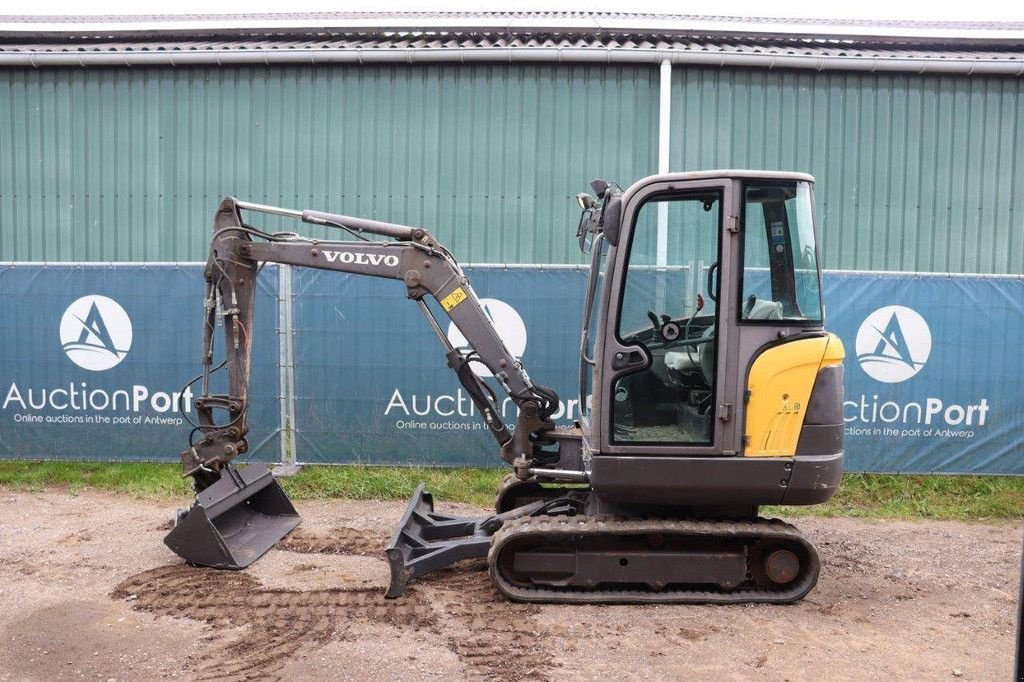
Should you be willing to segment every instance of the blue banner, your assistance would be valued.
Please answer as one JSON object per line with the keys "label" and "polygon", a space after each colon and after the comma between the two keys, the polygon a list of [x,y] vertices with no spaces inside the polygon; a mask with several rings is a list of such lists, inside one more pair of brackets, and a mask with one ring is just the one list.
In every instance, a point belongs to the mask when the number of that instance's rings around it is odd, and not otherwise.
{"label": "blue banner", "polygon": [[[190,399],[197,387],[182,391],[185,382],[200,371],[204,287],[202,267],[195,265],[0,265],[0,342],[7,350],[0,359],[0,457],[11,459],[174,460],[186,448],[191,428],[187,420],[196,418]],[[279,384],[277,324],[277,268],[264,268],[259,278],[253,366],[250,457],[270,461],[279,459]],[[223,391],[223,372],[219,372],[212,387]]]}
{"label": "blue banner", "polygon": [[[48,266],[1,266],[0,337],[8,351],[0,360],[0,457],[175,460],[191,430],[175,405],[175,394],[198,369],[203,284],[200,266]],[[1024,371],[1019,339],[1024,338],[1024,278],[831,272],[825,275],[828,326],[846,345],[846,464],[849,471],[1024,474],[1024,412],[1018,406]],[[444,352],[401,283],[298,269],[292,270],[296,451],[303,462],[498,466],[497,448],[444,359]],[[476,267],[466,269],[479,297],[513,352],[521,357],[535,381],[552,386],[562,398],[558,421],[568,423],[578,415],[578,349],[586,272],[575,268]],[[257,303],[250,418],[252,451],[259,459],[276,460],[280,453],[278,269],[267,266],[261,274]],[[504,420],[514,422],[514,405],[502,402]],[[442,327],[455,346],[463,343],[456,330]]]}
{"label": "blue banner", "polygon": [[847,352],[844,412],[848,471],[1024,474],[1024,415],[1020,402],[1024,380],[1024,356],[1021,352],[1021,340],[1024,336],[1024,279],[1004,277],[911,276],[870,273],[828,273],[825,278],[828,327],[842,338]]}

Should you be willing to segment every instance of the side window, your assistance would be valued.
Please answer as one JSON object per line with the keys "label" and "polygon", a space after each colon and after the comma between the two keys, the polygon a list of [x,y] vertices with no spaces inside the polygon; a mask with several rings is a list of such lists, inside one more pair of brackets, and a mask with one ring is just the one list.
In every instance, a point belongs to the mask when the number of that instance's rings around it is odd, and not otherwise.
{"label": "side window", "polygon": [[[761,203],[748,201],[746,205],[744,239],[743,251],[744,261],[742,295],[745,300],[752,296],[761,301],[773,301],[769,272],[769,243],[764,234],[764,214]],[[741,315],[748,319],[751,312],[741,305]]]}
{"label": "side window", "polygon": [[713,280],[718,260],[722,209],[722,192],[716,189],[648,199],[637,211],[629,249],[616,333],[624,344],[642,346],[651,359],[650,367],[618,377],[613,386],[613,441],[622,443],[709,444],[714,436],[712,419],[717,353],[717,292],[706,291],[709,269]]}
{"label": "side window", "polygon": [[777,182],[773,183],[748,183],[744,190],[743,265],[739,310],[741,320],[769,322],[774,321],[821,322],[821,304],[816,245],[812,216],[810,186],[805,182]]}

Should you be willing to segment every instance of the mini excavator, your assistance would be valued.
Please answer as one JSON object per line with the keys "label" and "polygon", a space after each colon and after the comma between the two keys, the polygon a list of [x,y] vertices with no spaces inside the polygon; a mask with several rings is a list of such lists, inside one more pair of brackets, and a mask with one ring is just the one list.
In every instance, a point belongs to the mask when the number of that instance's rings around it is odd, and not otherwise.
{"label": "mini excavator", "polygon": [[[401,281],[443,347],[446,361],[473,402],[510,470],[497,492],[494,513],[475,519],[436,513],[431,494],[419,485],[385,550],[392,577],[387,597],[401,597],[411,580],[460,560],[486,557],[492,582],[502,594],[515,601],[578,603],[789,603],[803,598],[816,584],[820,566],[815,548],[794,526],[758,516],[761,505],[810,505],[828,501],[840,484],[843,455],[843,345],[825,329],[812,177],[801,173],[728,170],[665,174],[644,178],[625,190],[599,179],[576,198],[582,212],[576,235],[591,264],[581,325],[579,393],[582,416],[570,426],[555,426],[558,395],[533,379],[499,336],[456,258],[426,229],[316,211],[283,209],[226,198],[217,209],[207,266],[201,386],[195,405],[198,422],[181,457],[184,475],[192,477],[197,499],[181,512],[164,542],[192,565],[243,569],[296,527],[301,519],[265,464],[236,467],[233,460],[247,451],[250,359],[257,271],[269,262]],[[257,229],[242,217],[270,213],[345,231],[356,239],[324,240]],[[501,420],[497,390],[507,393],[518,409],[514,425]],[[454,324],[468,343],[455,348],[442,330],[442,320]],[[226,393],[213,393],[211,374],[226,369]],[[215,364],[215,340],[224,339],[223,360]],[[473,371],[474,364],[488,368],[492,381]]]}

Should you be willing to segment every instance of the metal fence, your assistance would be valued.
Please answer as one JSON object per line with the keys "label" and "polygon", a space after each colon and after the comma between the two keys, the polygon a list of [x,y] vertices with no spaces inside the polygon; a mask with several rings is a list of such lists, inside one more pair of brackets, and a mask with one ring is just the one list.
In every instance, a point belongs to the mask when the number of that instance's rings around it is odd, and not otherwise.
{"label": "metal fence", "polygon": [[[182,384],[198,371],[203,280],[199,264],[0,264],[0,339],[7,350],[0,360],[0,457],[117,460],[174,460],[188,441],[189,395],[177,406]],[[492,442],[444,362],[443,354],[399,283],[268,265],[261,271],[254,334],[250,456],[264,461],[492,466],[499,463]],[[825,274],[828,326],[842,337],[847,350],[846,405],[848,470],[863,471],[1023,474],[1024,411],[1018,409],[1024,366],[1018,340],[1024,336],[1024,279],[1017,277],[961,276],[831,271]],[[473,266],[466,268],[490,315],[536,379],[555,388],[563,398],[558,420],[566,424],[579,413],[577,374],[580,316],[586,273],[578,267]],[[515,420],[511,403],[502,405],[506,420]]]}

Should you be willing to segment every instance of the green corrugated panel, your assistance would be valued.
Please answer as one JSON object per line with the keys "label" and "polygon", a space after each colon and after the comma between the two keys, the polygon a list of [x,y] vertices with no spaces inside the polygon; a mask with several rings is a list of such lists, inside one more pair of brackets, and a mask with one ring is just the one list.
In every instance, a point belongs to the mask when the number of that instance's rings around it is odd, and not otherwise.
{"label": "green corrugated panel", "polygon": [[[191,260],[203,258],[211,213],[223,194],[294,207],[312,207],[428,226],[454,247],[459,259],[478,262],[580,262],[569,236],[579,215],[572,198],[593,177],[616,178],[625,184],[654,171],[657,145],[658,68],[543,65],[415,66],[362,66],[0,70],[0,260]],[[1024,96],[1021,79],[691,68],[674,68],[672,159],[673,170],[744,167],[811,171],[817,178],[827,268],[1008,273],[1024,273]],[[266,219],[267,227],[294,229],[295,224]]]}
{"label": "green corrugated panel", "polygon": [[675,69],[673,81],[672,170],[742,167],[804,171],[816,175],[825,268],[1024,274],[1024,86],[1019,78],[894,75],[729,69]]}
{"label": "green corrugated panel", "polygon": [[[648,67],[528,65],[436,66],[338,66],[0,70],[0,260],[99,261],[203,260],[210,221],[220,196],[231,194],[258,202],[360,215],[430,227],[466,262],[579,262],[572,237],[579,214],[573,198],[594,177],[635,179],[656,169],[658,70]],[[267,227],[295,229],[298,224],[267,219]]]}

